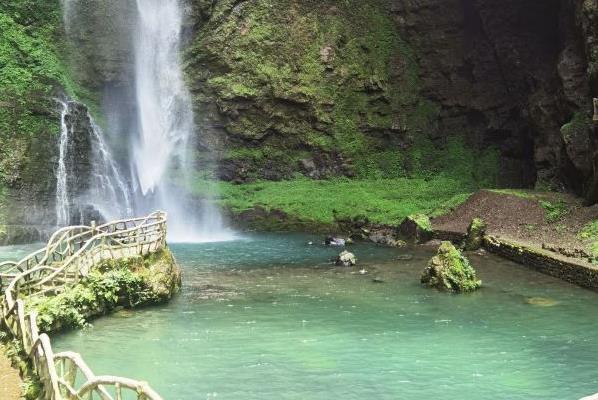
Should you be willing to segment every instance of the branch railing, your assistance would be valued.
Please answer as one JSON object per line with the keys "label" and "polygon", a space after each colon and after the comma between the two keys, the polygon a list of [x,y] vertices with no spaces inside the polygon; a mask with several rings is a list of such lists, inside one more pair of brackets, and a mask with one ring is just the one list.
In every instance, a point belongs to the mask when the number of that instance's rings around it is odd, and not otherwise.
{"label": "branch railing", "polygon": [[53,296],[75,285],[88,275],[93,267],[104,261],[150,254],[165,247],[167,218],[165,212],[155,212],[146,217],[115,221],[99,226],[77,226],[62,228],[52,235],[46,247],[30,254],[18,262],[0,262],[0,289],[5,290],[0,306],[0,325],[20,343],[42,385],[44,400],[122,400],[126,399],[149,400],[163,400],[146,382],[111,376],[95,376],[79,354],[72,352],[53,353],[49,336],[38,331],[37,314],[34,310],[26,314],[25,302],[30,296],[43,297]]}

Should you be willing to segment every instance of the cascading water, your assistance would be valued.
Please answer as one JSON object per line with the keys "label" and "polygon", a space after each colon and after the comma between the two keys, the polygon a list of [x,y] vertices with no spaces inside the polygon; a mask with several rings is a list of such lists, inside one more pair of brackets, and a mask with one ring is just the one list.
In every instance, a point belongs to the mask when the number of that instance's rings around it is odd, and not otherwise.
{"label": "cascading water", "polygon": [[[68,123],[62,116],[61,157],[57,171],[57,219],[64,224],[74,221],[74,211],[90,206],[105,219],[145,213],[158,209],[167,211],[169,215],[169,241],[185,242],[219,241],[233,239],[233,234],[224,227],[220,214],[210,199],[196,200],[188,194],[193,170],[193,144],[196,134],[190,93],[185,86],[180,62],[182,19],[181,5],[178,0],[141,0],[122,2],[118,0],[96,0],[88,2],[62,0],[66,32],[71,41],[71,51],[76,55],[72,61],[81,63],[79,48],[92,49],[94,56],[84,61],[78,70],[90,74],[87,79],[96,79],[103,94],[102,107],[109,135],[105,137],[102,131],[88,114],[89,125],[75,134],[69,130]],[[79,166],[81,170],[71,170],[67,161],[72,142],[80,140],[80,136],[86,136],[90,163]],[[119,148],[119,160],[129,160],[130,165],[115,162],[110,144],[129,144],[124,148]],[[120,42],[116,44],[105,40],[97,30],[107,26],[114,27],[105,35]],[[82,191],[80,181],[71,182],[74,174],[89,182]],[[123,170],[130,172],[129,179],[123,179]],[[89,35],[89,29],[95,29],[96,35]],[[105,63],[105,59],[113,61],[107,65],[94,63]],[[117,14],[110,16],[106,8]],[[135,56],[127,57],[127,49]]]}
{"label": "cascading water", "polygon": [[57,224],[61,226],[72,224],[87,223],[89,218],[95,218],[94,214],[100,213],[98,217],[109,219],[132,215],[133,211],[130,191],[103,137],[103,133],[85,107],[79,103],[68,101],[57,100],[61,107],[61,129],[59,151],[59,159],[56,174],[57,185],[56,190],[56,208]]}
{"label": "cascading water", "polygon": [[67,172],[66,163],[67,147],[69,139],[69,130],[66,121],[66,116],[68,112],[68,104],[59,100],[61,106],[60,127],[61,128],[59,146],[59,157],[58,166],[56,174],[57,181],[56,192],[56,213],[57,225],[62,226],[67,225],[69,221],[70,210],[67,183]]}
{"label": "cascading water", "polygon": [[103,138],[103,134],[101,130],[89,113],[88,116],[91,126],[94,165],[92,173],[92,181],[87,196],[87,202],[92,205],[107,219],[115,219],[121,217],[132,216],[133,212],[130,190],[121,174],[117,165],[108,147]]}
{"label": "cascading water", "polygon": [[135,43],[136,69],[136,94],[139,117],[140,132],[138,140],[132,141],[133,171],[136,175],[142,202],[150,207],[164,209],[170,214],[169,237],[170,241],[193,242],[229,240],[232,235],[224,227],[217,209],[206,200],[201,204],[201,215],[197,216],[194,210],[200,207],[194,206],[174,184],[174,176],[188,183],[192,163],[189,155],[195,132],[190,95],[184,84],[179,58],[180,52],[182,17],[178,0],[137,0],[138,16],[138,32]]}

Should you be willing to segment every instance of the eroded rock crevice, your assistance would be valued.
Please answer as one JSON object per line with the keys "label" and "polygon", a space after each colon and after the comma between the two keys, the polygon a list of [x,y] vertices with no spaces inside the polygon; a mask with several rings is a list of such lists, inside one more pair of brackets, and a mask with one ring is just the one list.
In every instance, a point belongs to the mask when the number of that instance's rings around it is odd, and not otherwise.
{"label": "eroded rock crevice", "polygon": [[[591,127],[589,122],[591,99],[597,93],[591,89],[590,50],[595,44],[588,19],[596,10],[589,2],[562,0],[539,1],[535,0],[431,0],[427,1],[395,1],[392,10],[403,34],[415,47],[426,96],[441,105],[439,135],[464,132],[472,143],[482,146],[496,145],[501,151],[501,184],[528,187],[536,185],[588,195],[594,174],[592,149],[590,145]],[[575,124],[575,129],[567,129],[569,124]]]}

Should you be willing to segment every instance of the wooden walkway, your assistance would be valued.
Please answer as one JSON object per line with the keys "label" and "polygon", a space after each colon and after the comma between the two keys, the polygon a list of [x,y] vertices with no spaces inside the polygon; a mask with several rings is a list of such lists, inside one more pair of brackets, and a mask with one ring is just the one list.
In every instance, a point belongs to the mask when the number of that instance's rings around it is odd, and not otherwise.
{"label": "wooden walkway", "polygon": [[[17,262],[0,263],[0,287],[4,292],[0,305],[0,327],[20,342],[44,388],[43,400],[121,400],[126,399],[149,400],[163,400],[146,382],[111,376],[96,376],[77,352],[54,353],[48,335],[39,333],[37,326],[37,315],[34,311],[26,313],[25,302],[32,296],[52,297],[79,283],[95,265],[107,260],[146,255],[164,248],[166,244],[166,213],[156,212],[146,217],[117,221],[99,226],[77,226],[64,228],[56,232],[50,239],[47,246]],[[5,399],[0,392],[0,399]]]}

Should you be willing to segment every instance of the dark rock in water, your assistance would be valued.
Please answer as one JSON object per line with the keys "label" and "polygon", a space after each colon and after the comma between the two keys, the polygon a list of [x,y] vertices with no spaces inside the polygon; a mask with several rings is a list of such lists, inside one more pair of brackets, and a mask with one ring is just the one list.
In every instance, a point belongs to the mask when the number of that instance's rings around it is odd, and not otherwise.
{"label": "dark rock in water", "polygon": [[403,254],[405,255],[401,255],[397,256],[397,260],[408,261],[413,259],[413,255],[411,254]]}
{"label": "dark rock in water", "polygon": [[467,251],[473,251],[477,250],[481,248],[483,242],[483,238],[486,232],[487,225],[482,219],[478,218],[474,218],[471,222],[468,228],[466,240],[465,239],[464,249]]}
{"label": "dark rock in water", "polygon": [[324,243],[328,246],[337,246],[342,247],[346,245],[346,240],[341,238],[337,238],[329,236],[327,238],[326,236]]}
{"label": "dark rock in water", "polygon": [[379,244],[392,247],[402,247],[406,246],[406,242],[397,238],[395,232],[387,229],[385,230],[377,230],[370,232],[368,239],[373,242]]}
{"label": "dark rock in water", "polygon": [[376,277],[372,279],[372,282],[375,283],[385,283],[385,282],[382,278],[378,277]]}
{"label": "dark rock in water", "polygon": [[474,291],[481,286],[481,281],[477,279],[475,271],[469,262],[453,244],[449,242],[443,242],[438,250],[438,254],[430,260],[421,278],[421,283],[427,286],[450,292],[469,292]]}
{"label": "dark rock in water", "polygon": [[347,251],[342,251],[344,252],[340,253],[335,262],[335,264],[339,266],[343,266],[347,267],[356,265],[357,261],[357,260],[354,254]]}
{"label": "dark rock in water", "polygon": [[431,221],[426,215],[420,214],[414,214],[416,215],[411,215],[405,218],[398,228],[399,235],[405,239],[413,241],[416,243],[423,243],[432,239],[433,235],[433,231]]}

